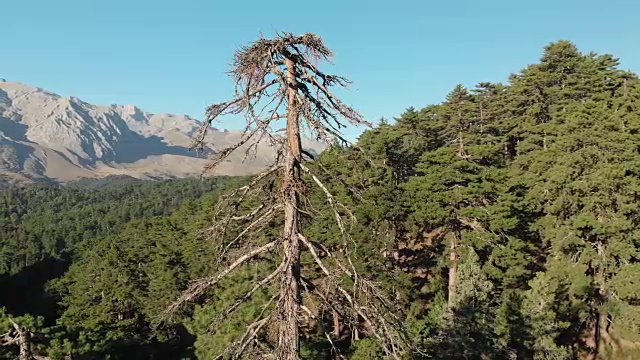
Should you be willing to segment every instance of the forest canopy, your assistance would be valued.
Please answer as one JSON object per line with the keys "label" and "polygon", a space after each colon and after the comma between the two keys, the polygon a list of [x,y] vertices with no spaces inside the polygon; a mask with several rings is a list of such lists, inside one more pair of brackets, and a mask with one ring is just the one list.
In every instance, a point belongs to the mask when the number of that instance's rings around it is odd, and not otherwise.
{"label": "forest canopy", "polygon": [[[580,52],[569,40],[546,45],[538,62],[510,75],[507,83],[482,82],[473,87],[455,86],[441,103],[409,109],[392,121],[383,121],[363,133],[354,145],[333,145],[306,164],[358,221],[346,221],[354,269],[381,287],[413,345],[406,359],[635,359],[640,357],[640,84],[637,74],[619,69],[619,60],[612,55]],[[0,193],[0,340],[0,358],[19,358],[18,334],[30,333],[32,358],[72,359],[210,359],[240,336],[277,289],[266,286],[227,315],[226,311],[270,272],[262,262],[247,266],[168,318],[165,311],[194,280],[214,272],[220,245],[202,237],[222,190],[245,184],[252,179],[215,178],[151,182],[132,180],[108,181],[102,184],[4,186]],[[361,318],[347,324],[330,311],[319,315],[308,305],[311,315],[300,330],[303,359],[385,359],[384,349]],[[329,253],[341,245],[343,237],[323,191],[315,189],[308,194],[313,213],[302,220],[304,235],[324,245]],[[319,286],[321,271],[310,256],[302,256],[309,286]],[[266,238],[281,227],[282,220],[275,218],[263,233]],[[274,343],[267,328],[258,339],[267,346]],[[245,250],[238,247],[228,250],[240,254]],[[351,218],[346,210],[339,215]]]}

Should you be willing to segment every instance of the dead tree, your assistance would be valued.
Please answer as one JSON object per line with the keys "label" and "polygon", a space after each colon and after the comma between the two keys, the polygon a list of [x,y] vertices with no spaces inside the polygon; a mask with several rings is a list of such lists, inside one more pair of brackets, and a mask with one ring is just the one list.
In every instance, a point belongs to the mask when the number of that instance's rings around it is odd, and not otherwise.
{"label": "dead tree", "polygon": [[[232,100],[208,106],[204,125],[194,141],[194,147],[203,147],[210,124],[221,115],[244,113],[247,123],[242,139],[233,146],[217,151],[205,171],[213,168],[233,152],[245,150],[246,156],[254,156],[259,143],[264,142],[277,149],[277,156],[269,169],[253,178],[249,184],[223,196],[217,205],[212,226],[207,232],[208,238],[220,245],[219,272],[213,276],[195,281],[167,311],[172,312],[184,303],[196,299],[236,269],[270,253],[280,258],[279,266],[218,317],[221,322],[260,289],[278,280],[279,291],[265,307],[272,307],[248,326],[244,335],[217,358],[238,358],[250,348],[256,350],[259,336],[269,322],[277,328],[273,349],[266,351],[284,360],[300,359],[300,329],[303,319],[316,319],[318,306],[305,306],[313,301],[333,316],[335,322],[357,319],[360,329],[354,329],[355,337],[362,332],[377,338],[389,357],[398,359],[408,348],[408,338],[390,304],[374,284],[358,275],[345,249],[333,252],[302,234],[301,221],[307,201],[305,195],[308,188],[315,185],[324,193],[344,237],[348,236],[343,223],[344,211],[325,185],[303,160],[303,156],[313,159],[312,155],[302,149],[301,140],[305,132],[325,143],[346,142],[339,130],[347,125],[369,125],[359,113],[344,103],[332,93],[332,86],[346,87],[349,82],[345,78],[323,73],[316,63],[334,56],[319,36],[309,33],[297,36],[286,32],[273,39],[261,39],[235,52],[232,73],[236,86],[236,96]],[[284,225],[281,236],[258,245],[252,240],[275,219],[280,219]],[[310,282],[301,269],[301,251],[309,252],[314,262],[314,270],[322,275],[323,281]],[[260,198],[259,206],[240,216],[236,213],[240,205],[252,196]],[[235,221],[243,221],[247,225],[229,241],[228,230]],[[327,330],[325,334],[329,342],[339,329]],[[350,279],[352,287],[345,287],[343,278]],[[232,258],[232,248],[243,255]],[[281,130],[272,130],[280,124]]]}
{"label": "dead tree", "polygon": [[34,334],[26,327],[19,325],[13,319],[9,318],[10,327],[6,333],[0,335],[0,346],[6,346],[17,345],[19,349],[18,360],[49,360],[48,357],[35,354],[32,350],[32,345]]}

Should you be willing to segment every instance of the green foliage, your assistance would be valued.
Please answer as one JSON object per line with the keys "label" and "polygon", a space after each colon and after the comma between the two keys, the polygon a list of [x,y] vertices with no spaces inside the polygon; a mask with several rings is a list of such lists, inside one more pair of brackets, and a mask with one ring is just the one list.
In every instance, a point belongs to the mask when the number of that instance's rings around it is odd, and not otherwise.
{"label": "green foliage", "polygon": [[231,344],[243,335],[247,326],[251,324],[263,311],[268,315],[271,308],[263,308],[262,304],[267,304],[274,293],[277,293],[273,287],[266,287],[260,290],[248,301],[243,304],[230,316],[226,317],[225,322],[220,318],[227,308],[251,289],[254,285],[268,274],[266,266],[259,266],[245,272],[240,272],[224,280],[206,303],[196,307],[192,320],[187,323],[189,330],[194,334],[199,334],[195,343],[195,352],[198,357],[204,359],[212,358],[221,353]]}
{"label": "green foliage", "polygon": [[571,323],[562,318],[562,314],[571,313],[567,306],[566,296],[563,292],[563,285],[566,285],[566,279],[554,279],[546,273],[541,272],[529,283],[530,289],[525,292],[522,307],[522,312],[525,316],[525,328],[528,333],[529,346],[534,359],[570,359],[570,351],[568,347],[559,344],[561,334],[568,329]]}
{"label": "green foliage", "polygon": [[496,313],[495,304],[491,300],[493,285],[487,278],[480,266],[478,256],[471,248],[461,259],[459,270],[459,281],[457,285],[455,301],[451,310],[439,310],[442,314],[439,326],[426,340],[428,352],[438,359],[465,359],[502,358],[503,350],[496,341],[495,324]]}
{"label": "green foliage", "polygon": [[0,192],[0,274],[16,274],[21,270],[47,258],[64,259],[72,254],[76,246],[86,240],[90,240],[118,232],[123,224],[136,220],[167,215],[178,208],[187,200],[197,198],[225,183],[225,179],[214,178],[202,181],[195,179],[186,179],[178,182],[166,180],[153,183],[134,179],[119,179],[102,184],[103,180],[98,180],[97,184],[86,180],[78,183],[65,186],[50,184],[36,184],[28,186],[10,185]]}
{"label": "green foliage", "polygon": [[352,354],[349,357],[350,360],[365,360],[382,358],[384,357],[384,353],[376,341],[372,339],[369,338],[356,341],[353,346],[354,350]]}
{"label": "green foliage", "polygon": [[[3,252],[6,256],[0,266],[5,272],[0,280],[5,290],[0,297],[8,312],[16,314],[28,313],[41,315],[41,324],[30,330],[38,333],[53,358],[72,353],[102,358],[107,354],[113,358],[147,356],[164,344],[185,347],[176,343],[179,336],[190,338],[184,329],[175,325],[155,327],[163,308],[173,301],[190,277],[203,272],[206,268],[207,246],[196,240],[196,233],[209,221],[203,209],[212,205],[221,186],[233,185],[234,179],[218,179],[151,182],[125,179],[96,185],[90,181],[63,186],[52,185],[8,186],[0,196],[6,205],[2,213],[14,220],[0,228]],[[39,246],[36,253],[29,244],[48,244],[49,238],[60,247]],[[68,259],[75,259],[70,267]]]}
{"label": "green foliage", "polygon": [[[539,61],[510,76],[508,84],[480,83],[470,90],[458,84],[441,103],[420,109],[410,108],[393,122],[384,122],[362,134],[355,146],[332,146],[308,164],[346,208],[339,208],[349,237],[342,236],[324,192],[318,189],[308,194],[314,212],[305,217],[305,236],[336,252],[346,240],[355,270],[377,283],[402,311],[396,314],[417,346],[411,358],[556,360],[575,359],[591,350],[604,359],[629,359],[637,357],[640,328],[640,80],[635,74],[617,69],[618,61],[614,56],[580,52],[571,42],[561,41],[547,45]],[[269,272],[266,262],[245,267],[206,294],[168,320],[162,318],[163,311],[194,280],[217,269],[218,243],[205,242],[197,236],[208,224],[220,187],[242,183],[245,179],[223,179],[144,182],[125,178],[65,186],[4,184],[0,199],[0,285],[10,290],[0,294],[0,333],[7,330],[8,316],[37,333],[36,350],[58,359],[70,353],[81,358],[151,358],[158,355],[174,358],[208,358],[228,346],[263,309],[260,305],[273,297],[275,288],[264,287],[231,313],[225,311]],[[303,357],[311,359],[331,358],[337,351],[350,359],[383,358],[381,345],[360,318],[335,329],[329,308],[302,330]],[[318,270],[310,256],[301,259],[312,283]],[[1,349],[0,357],[15,358],[15,345]],[[259,337],[266,347],[273,344],[268,329]],[[449,281],[455,281],[454,299],[448,299]],[[278,233],[267,229],[262,236],[270,239]],[[337,332],[330,343],[324,332]]]}

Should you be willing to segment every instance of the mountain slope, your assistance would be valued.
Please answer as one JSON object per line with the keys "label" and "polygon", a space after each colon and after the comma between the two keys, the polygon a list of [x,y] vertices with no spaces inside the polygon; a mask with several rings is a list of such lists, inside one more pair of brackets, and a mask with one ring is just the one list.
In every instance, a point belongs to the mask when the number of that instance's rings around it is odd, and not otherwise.
{"label": "mountain slope", "polygon": [[[87,177],[101,177],[111,175],[126,175],[141,178],[173,178],[198,175],[208,161],[188,148],[192,137],[200,126],[199,122],[185,115],[147,113],[133,105],[118,105],[102,106],[89,104],[75,97],[64,97],[39,88],[13,82],[0,82],[0,174],[17,174],[31,178],[48,178],[60,181],[69,181]],[[244,152],[240,150],[217,168],[214,174],[225,175],[246,175],[255,173],[265,168],[275,156],[275,150],[266,143],[259,143],[256,159],[243,161]],[[241,137],[241,132],[212,129],[207,139],[208,148],[204,153],[236,143]],[[307,141],[305,146],[315,151],[322,150],[318,143]]]}

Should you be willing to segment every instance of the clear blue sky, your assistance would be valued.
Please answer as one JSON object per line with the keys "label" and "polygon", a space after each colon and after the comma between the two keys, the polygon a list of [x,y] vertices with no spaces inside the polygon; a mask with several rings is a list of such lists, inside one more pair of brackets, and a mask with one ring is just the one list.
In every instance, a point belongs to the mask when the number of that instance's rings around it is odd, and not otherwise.
{"label": "clear blue sky", "polygon": [[[526,1],[508,0],[465,0],[449,1],[405,0],[241,1],[201,0],[4,0],[0,5],[0,15],[3,33],[0,43],[0,78],[27,83],[65,95],[73,95],[91,103],[106,104],[135,104],[150,112],[185,113],[200,119],[207,104],[224,100],[232,93],[232,84],[226,75],[234,49],[257,38],[260,31],[269,37],[274,31],[315,32],[322,36],[336,54],[331,71],[354,80],[351,90],[342,93],[344,98],[372,121],[397,116],[410,106],[419,108],[441,100],[456,83],[472,86],[481,81],[504,81],[508,75],[537,60],[544,45],[558,39],[573,40],[582,51],[608,52],[622,58],[622,68],[640,71],[640,1],[548,0]],[[237,118],[224,121],[222,127],[238,128]],[[348,135],[354,136],[357,130],[349,130]]]}

